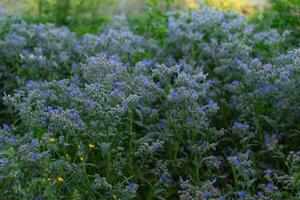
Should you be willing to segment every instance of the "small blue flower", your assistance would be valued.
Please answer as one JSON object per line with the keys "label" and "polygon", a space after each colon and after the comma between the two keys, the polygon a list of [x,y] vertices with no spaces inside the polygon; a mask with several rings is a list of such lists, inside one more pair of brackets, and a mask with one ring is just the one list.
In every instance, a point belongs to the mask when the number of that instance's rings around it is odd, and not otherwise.
{"label": "small blue flower", "polygon": [[48,106],[48,113],[52,113],[54,110],[51,106]]}
{"label": "small blue flower", "polygon": [[172,98],[176,99],[175,98],[177,97],[177,93],[176,92],[172,92],[171,94]]}
{"label": "small blue flower", "polygon": [[273,135],[266,135],[265,138],[265,145],[270,148],[274,146],[277,142],[277,139],[276,134],[271,134]]}
{"label": "small blue flower", "polygon": [[166,120],[162,119],[159,121],[159,127],[161,128],[165,127],[166,123]]}
{"label": "small blue flower", "polygon": [[37,147],[39,144],[39,142],[37,140],[33,139],[29,144],[29,146],[28,146],[30,150]]}
{"label": "small blue flower", "polygon": [[204,196],[207,198],[209,198],[211,195],[211,193],[209,192],[204,192]]}
{"label": "small blue flower", "polygon": [[2,174],[0,174],[0,180],[2,180],[6,178],[6,175]]}
{"label": "small blue flower", "polygon": [[9,143],[13,144],[11,143],[15,143],[16,139],[17,139],[16,136],[12,136],[8,139]]}
{"label": "small blue flower", "polygon": [[8,160],[5,158],[1,159],[0,160],[0,165],[4,165],[4,164],[8,163]]}
{"label": "small blue flower", "polygon": [[241,165],[240,164],[240,161],[238,157],[237,156],[233,156],[232,160],[234,165],[237,166]]}
{"label": "small blue flower", "polygon": [[245,198],[246,196],[246,192],[242,190],[243,191],[239,191],[238,194],[239,198]]}
{"label": "small blue flower", "polygon": [[43,115],[41,118],[42,125],[45,126],[46,126],[47,122],[47,117]]}
{"label": "small blue flower", "polygon": [[48,129],[49,132],[53,132],[53,127],[49,126]]}
{"label": "small blue flower", "polygon": [[100,83],[95,83],[94,85],[93,83],[93,88],[96,90],[100,89],[102,86]]}
{"label": "small blue flower", "polygon": [[218,159],[215,160],[217,168],[219,168],[222,163],[222,161]]}
{"label": "small blue flower", "polygon": [[161,87],[161,83],[159,82],[157,82],[155,83],[156,87]]}
{"label": "small blue flower", "polygon": [[38,194],[35,199],[36,200],[41,200],[41,198],[40,194]]}
{"label": "small blue flower", "polygon": [[57,106],[57,110],[60,114],[61,113],[63,112],[63,108],[59,106],[58,108]]}
{"label": "small blue flower", "polygon": [[272,169],[267,169],[266,168],[265,173],[269,175],[273,173]]}
{"label": "small blue flower", "polygon": [[131,191],[136,192],[137,191],[139,186],[135,183],[129,183],[126,188]]}
{"label": "small blue flower", "polygon": [[11,129],[9,125],[4,123],[3,125],[3,129],[5,132],[9,132]]}
{"label": "small blue flower", "polygon": [[266,187],[269,191],[271,191],[275,188],[274,187],[273,183],[268,183]]}
{"label": "small blue flower", "polygon": [[31,155],[32,159],[36,160],[40,158],[41,156],[41,154],[39,153],[32,153]]}
{"label": "small blue flower", "polygon": [[263,192],[259,191],[257,194],[258,197],[262,197],[263,196]]}

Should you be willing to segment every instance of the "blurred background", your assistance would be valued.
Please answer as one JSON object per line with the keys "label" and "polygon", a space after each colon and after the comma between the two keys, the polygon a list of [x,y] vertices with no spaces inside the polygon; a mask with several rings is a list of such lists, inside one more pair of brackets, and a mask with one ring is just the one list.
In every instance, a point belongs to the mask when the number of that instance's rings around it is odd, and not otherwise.
{"label": "blurred background", "polygon": [[28,23],[43,23],[47,22],[54,23],[58,25],[66,25],[79,34],[89,32],[96,32],[100,26],[109,23],[113,18],[113,16],[122,14],[126,15],[130,18],[141,18],[150,10],[157,10],[162,13],[168,10],[183,10],[200,9],[206,6],[212,7],[215,9],[227,12],[234,12],[246,16],[251,20],[258,22],[281,29],[291,28],[298,29],[299,25],[300,7],[300,0],[0,0],[0,7],[7,12],[11,14],[20,14]]}

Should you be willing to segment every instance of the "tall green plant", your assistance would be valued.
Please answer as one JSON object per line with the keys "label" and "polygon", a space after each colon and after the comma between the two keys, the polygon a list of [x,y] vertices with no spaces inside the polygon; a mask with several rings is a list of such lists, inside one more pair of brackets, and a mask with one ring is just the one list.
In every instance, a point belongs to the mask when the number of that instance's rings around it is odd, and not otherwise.
{"label": "tall green plant", "polygon": [[291,36],[293,36],[293,42],[294,44],[295,40],[299,41],[300,37],[300,0],[269,0],[269,6],[265,9],[260,18],[259,21],[262,25],[263,26],[269,26],[273,28],[275,28],[282,32],[286,30],[290,30],[291,32]]}
{"label": "tall green plant", "polygon": [[170,9],[172,4],[175,0],[162,0],[164,1],[156,0],[148,0],[144,3],[146,3],[146,10],[144,15],[138,19],[134,19],[134,24],[138,24],[136,31],[140,34],[146,35],[146,36],[154,38],[163,43],[166,36],[167,32],[168,19],[166,13]]}
{"label": "tall green plant", "polygon": [[54,13],[56,20],[56,22],[60,25],[67,25],[68,23],[68,18],[70,15],[71,9],[72,9],[71,5],[71,1],[69,0],[56,0],[55,5]]}

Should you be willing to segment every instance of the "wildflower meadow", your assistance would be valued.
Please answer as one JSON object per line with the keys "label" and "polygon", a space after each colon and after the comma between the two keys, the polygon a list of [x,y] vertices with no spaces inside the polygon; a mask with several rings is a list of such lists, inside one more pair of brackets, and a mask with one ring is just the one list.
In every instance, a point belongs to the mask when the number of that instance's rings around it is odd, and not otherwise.
{"label": "wildflower meadow", "polygon": [[97,33],[77,34],[65,26],[43,23],[29,23],[21,17],[0,12],[0,120],[1,124],[0,133],[0,199],[41,200],[64,199],[68,200],[95,199],[129,200],[133,199],[228,200],[261,200],[300,199],[300,51],[290,30],[279,30],[249,22],[246,17],[235,13],[218,11],[205,7],[200,9],[149,14],[144,23],[124,16],[117,16]]}

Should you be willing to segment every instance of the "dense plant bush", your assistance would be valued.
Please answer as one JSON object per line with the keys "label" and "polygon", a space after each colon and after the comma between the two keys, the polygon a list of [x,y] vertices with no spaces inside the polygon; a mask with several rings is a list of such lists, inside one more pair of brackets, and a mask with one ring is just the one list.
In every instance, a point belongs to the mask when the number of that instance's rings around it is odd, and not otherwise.
{"label": "dense plant bush", "polygon": [[69,28],[77,33],[82,34],[89,32],[97,32],[101,24],[105,24],[109,21],[111,17],[111,13],[115,11],[117,7],[117,1],[113,0],[0,0],[0,6],[3,6],[10,13],[21,13],[23,16],[25,21],[32,24],[37,23],[53,23],[57,25],[67,25]]}
{"label": "dense plant bush", "polygon": [[0,41],[1,70],[5,75],[1,82],[4,87],[3,103],[8,114],[5,118],[10,124],[5,123],[0,131],[0,194],[6,199],[199,199],[296,199],[300,197],[300,151],[299,147],[300,113],[300,49],[294,49],[284,53],[281,47],[286,38],[275,30],[257,31],[254,25],[246,25],[244,17],[205,9],[201,11],[168,13],[161,27],[165,28],[164,34],[156,35],[148,28],[136,35],[137,28],[132,30],[125,19],[119,18],[99,35],[76,36],[66,28],[57,28],[52,25],[29,25],[21,21],[10,26]]}
{"label": "dense plant bush", "polygon": [[298,0],[268,0],[264,9],[256,15],[252,16],[250,22],[254,23],[263,28],[267,27],[276,28],[280,32],[285,32],[289,31],[289,40],[285,44],[285,49],[296,48],[299,46],[299,38],[300,22],[299,18],[300,12],[300,4]]}
{"label": "dense plant bush", "polygon": [[270,22],[273,27],[276,27],[282,30],[289,29],[291,29],[295,31],[295,35],[297,32],[299,36],[300,20],[299,22],[300,7],[299,2],[296,0],[270,0],[268,1],[269,5],[269,8],[265,10],[264,15],[265,19],[269,24]]}

